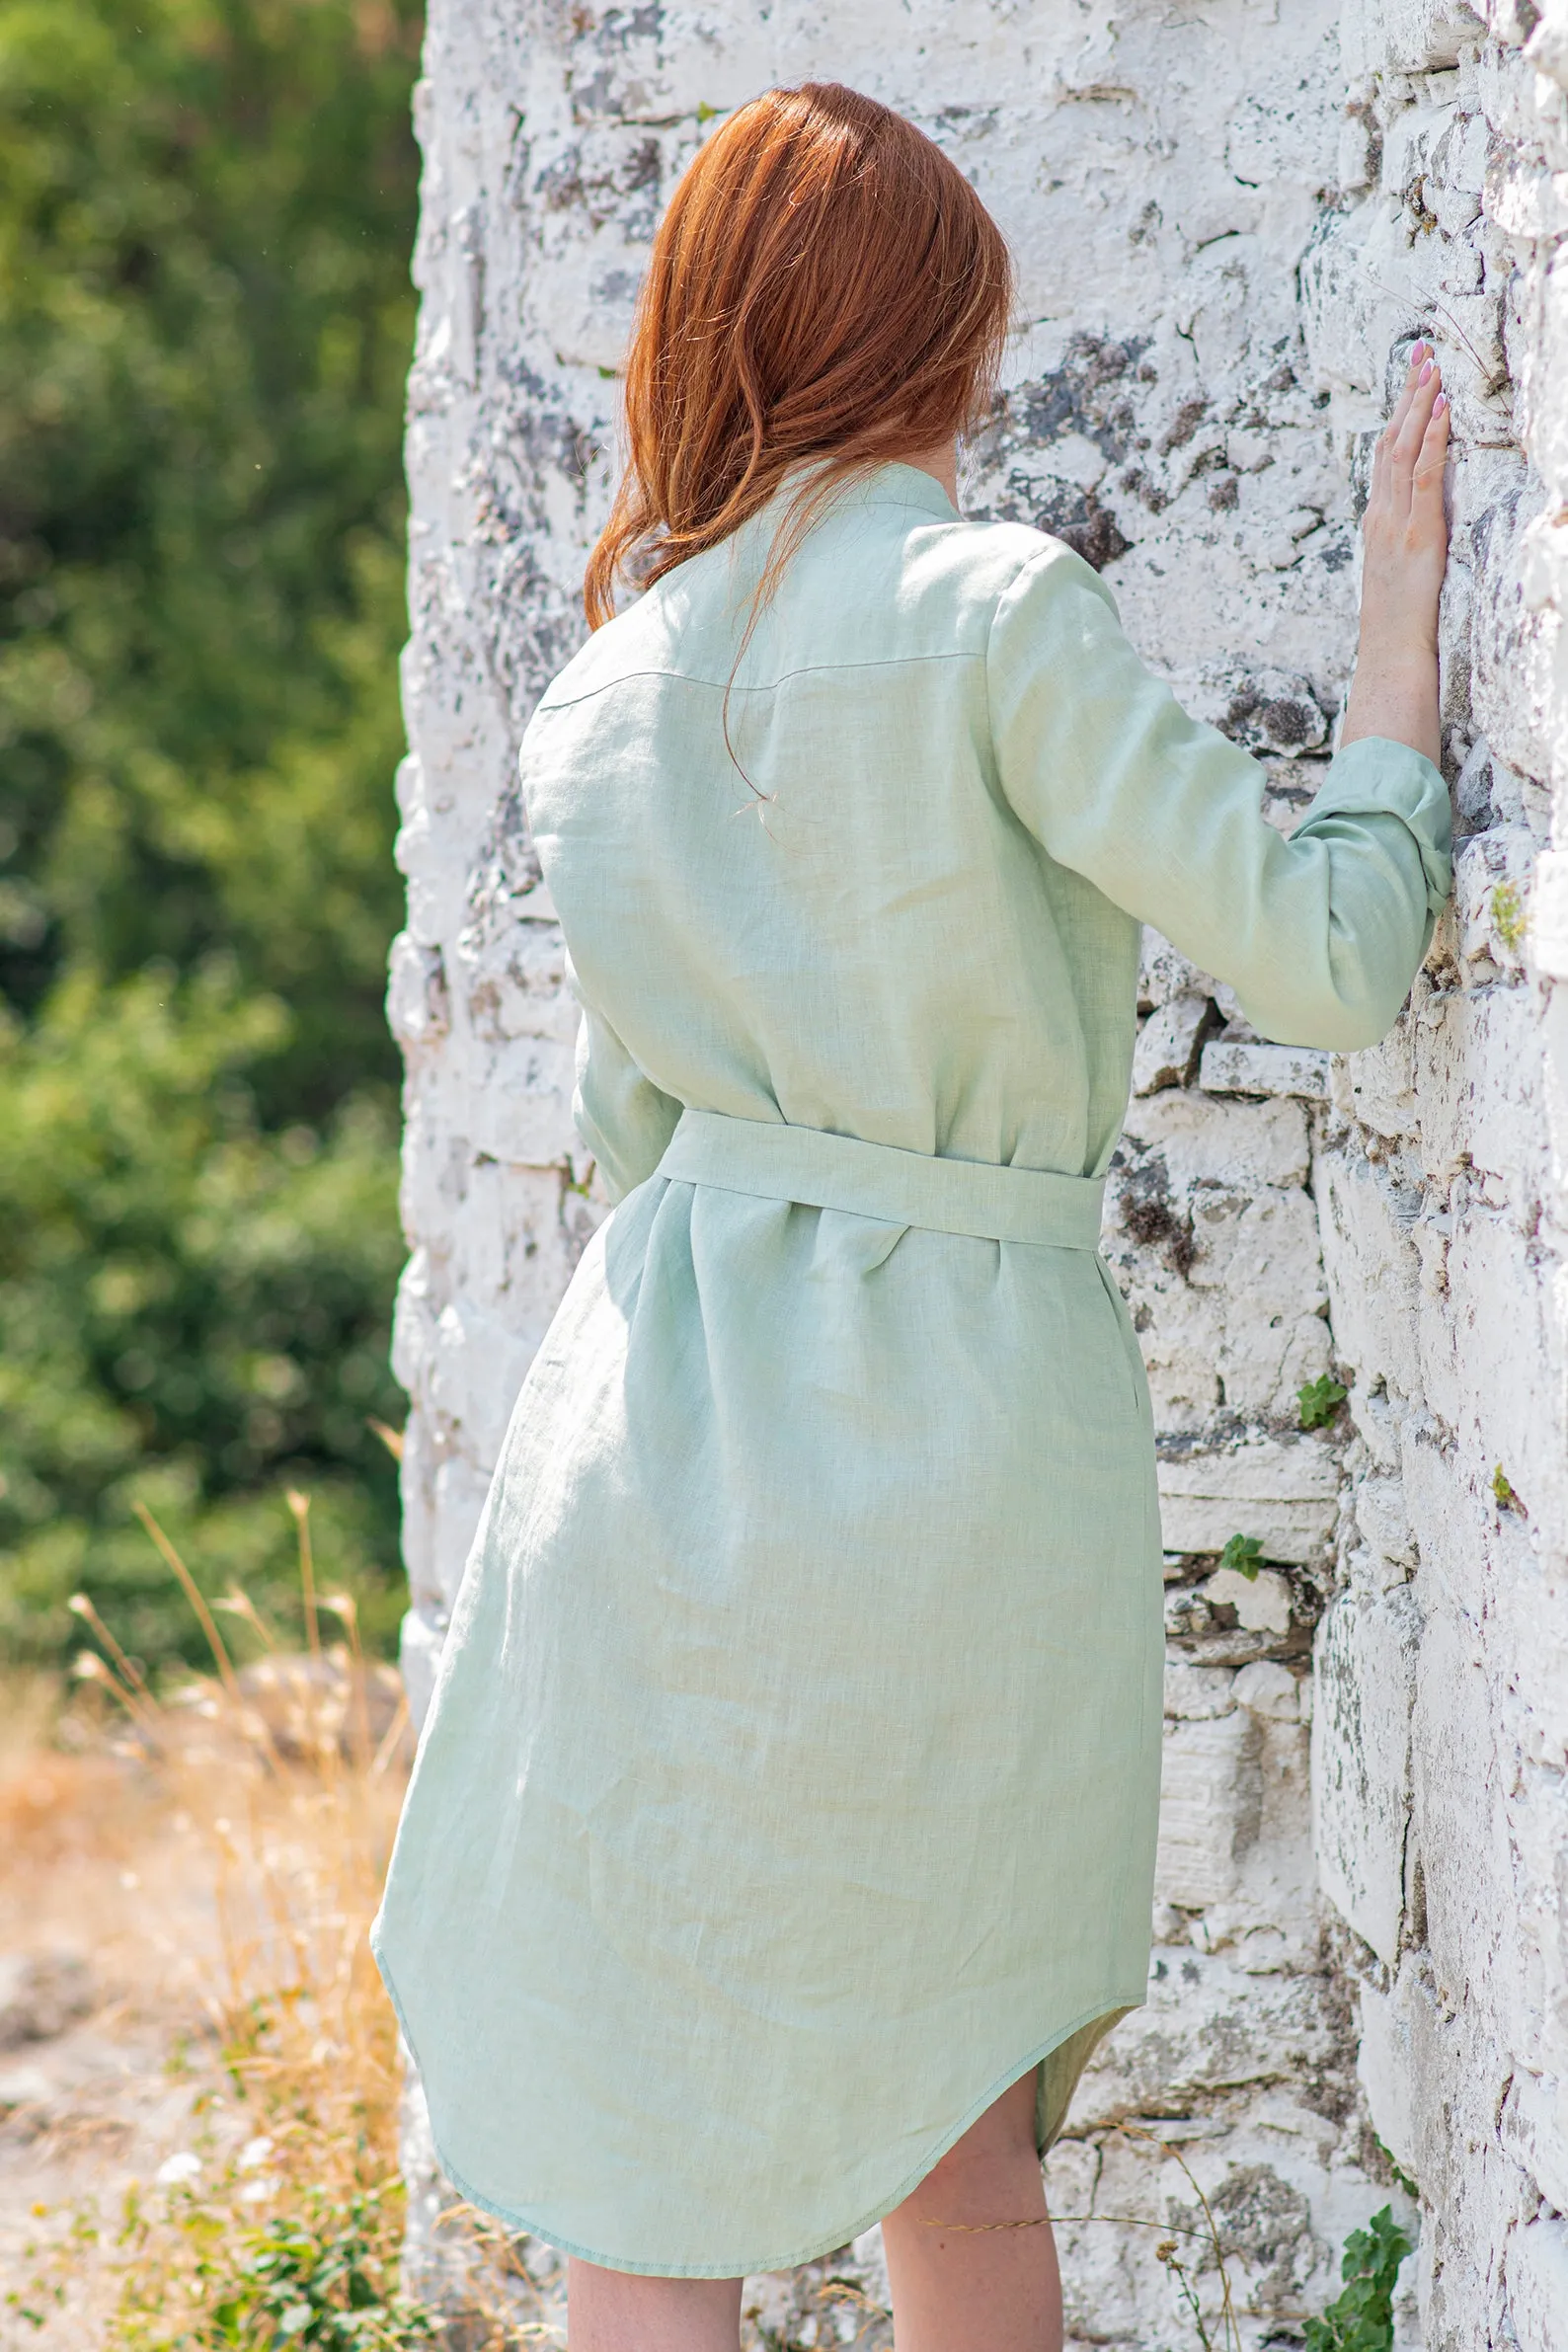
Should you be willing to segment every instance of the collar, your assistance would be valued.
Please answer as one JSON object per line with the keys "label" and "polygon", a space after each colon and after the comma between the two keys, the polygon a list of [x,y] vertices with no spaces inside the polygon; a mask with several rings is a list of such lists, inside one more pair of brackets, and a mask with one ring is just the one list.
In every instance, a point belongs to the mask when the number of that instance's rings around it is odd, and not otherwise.
{"label": "collar", "polygon": [[[839,485],[832,494],[832,507],[884,506],[917,510],[945,521],[960,521],[961,515],[941,484],[922,469],[901,462],[889,462]],[[780,500],[800,487],[812,468],[810,462],[791,469],[763,512],[769,511]]]}
{"label": "collar", "polygon": [[923,469],[901,462],[892,462],[879,467],[858,485],[851,486],[850,496],[857,495],[863,504],[911,507],[949,521],[962,519],[958,510],[941,484]]}

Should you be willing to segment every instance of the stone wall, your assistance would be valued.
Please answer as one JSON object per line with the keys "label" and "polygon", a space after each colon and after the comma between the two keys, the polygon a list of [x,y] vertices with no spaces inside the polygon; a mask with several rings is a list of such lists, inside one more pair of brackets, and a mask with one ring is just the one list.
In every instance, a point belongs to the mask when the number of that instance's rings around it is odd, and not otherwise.
{"label": "stone wall", "polygon": [[[405,1458],[409,1686],[422,1697],[516,1383],[602,1205],[569,1125],[574,1012],[514,780],[514,748],[535,695],[582,635],[577,583],[612,482],[615,373],[653,222],[708,120],[770,81],[833,74],[902,106],[946,145],[994,208],[1020,262],[1020,324],[997,416],[967,456],[966,507],[1058,529],[1107,572],[1133,637],[1189,701],[1267,760],[1269,817],[1289,827],[1321,778],[1354,646],[1356,484],[1411,336],[1435,336],[1455,401],[1454,562],[1444,617],[1446,738],[1461,832],[1456,897],[1393,1038],[1340,1061],[1258,1043],[1223,986],[1149,938],[1135,1093],[1105,1234],[1144,1342],[1159,1425],[1170,1623],[1166,1769],[1151,2000],[1112,2038],[1052,2169],[1074,2341],[1156,2349],[1197,2342],[1153,2247],[1170,2229],[1212,2310],[1196,2182],[1214,2208],[1249,2346],[1288,2345],[1334,2292],[1343,2237],[1386,2201],[1422,2240],[1401,2291],[1401,2342],[1441,2351],[1568,2341],[1568,1497],[1563,1493],[1559,978],[1568,982],[1568,854],[1549,845],[1568,741],[1568,406],[1547,379],[1568,357],[1568,6],[1494,0],[1491,27],[1456,0],[859,0],[859,4],[433,0],[418,122],[427,163],[408,454],[414,500],[401,858],[411,899],[389,999],[409,1066],[405,1211],[413,1253],[398,1313],[397,1364],[413,1399]],[[834,2341],[849,2312],[778,2281],[753,2293],[780,2342]],[[1329,1376],[1350,1396],[1307,1429],[1297,1392]],[[410,2152],[427,2220],[436,2205],[415,2106]],[[1218,1562],[1231,1537],[1251,1538],[1252,1578]],[[858,2275],[877,2293],[876,2244],[861,2242]]]}

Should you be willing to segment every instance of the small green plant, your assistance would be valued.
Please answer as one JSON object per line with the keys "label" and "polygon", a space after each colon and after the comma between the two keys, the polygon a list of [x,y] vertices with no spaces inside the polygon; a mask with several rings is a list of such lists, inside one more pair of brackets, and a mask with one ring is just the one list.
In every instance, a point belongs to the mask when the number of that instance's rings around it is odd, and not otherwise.
{"label": "small green plant", "polygon": [[1501,1462],[1495,1465],[1491,1481],[1492,1494],[1499,1510],[1513,1513],[1522,1518],[1528,1518],[1528,1514],[1521,1498],[1505,1472]]}
{"label": "small green plant", "polygon": [[1526,923],[1525,910],[1518,887],[1514,883],[1505,881],[1498,884],[1493,891],[1491,901],[1493,926],[1500,940],[1510,951],[1517,951],[1523,941]]}
{"label": "small green plant", "polygon": [[1219,1568],[1233,1571],[1250,1582],[1256,1580],[1262,1563],[1263,1550],[1261,1539],[1235,1532],[1226,1542],[1219,1556]]}
{"label": "small green plant", "polygon": [[1346,1386],[1327,1373],[1297,1389],[1299,1425],[1302,1430],[1310,1431],[1330,1424],[1349,1394]]}
{"label": "small green plant", "polygon": [[431,2318],[395,2291],[396,2239],[389,2240],[379,2193],[370,2189],[339,2205],[318,2196],[306,2217],[277,2218],[247,2234],[233,2287],[212,2310],[209,2342],[217,2348],[261,2342],[309,2346],[316,2352],[401,2352],[435,2340]]}
{"label": "small green plant", "polygon": [[1420,2192],[1418,2184],[1398,2163],[1384,2143],[1380,2139],[1375,2142],[1378,2151],[1401,2189],[1414,2205],[1420,2202]]}
{"label": "small green plant", "polygon": [[1393,2221],[1390,2208],[1385,2207],[1373,2216],[1367,2230],[1354,2232],[1347,2241],[1341,2271],[1345,2289],[1320,2319],[1308,2319],[1305,2328],[1305,2352],[1391,2352],[1393,2341],[1392,2301],[1400,2263],[1412,2249],[1410,2241]]}

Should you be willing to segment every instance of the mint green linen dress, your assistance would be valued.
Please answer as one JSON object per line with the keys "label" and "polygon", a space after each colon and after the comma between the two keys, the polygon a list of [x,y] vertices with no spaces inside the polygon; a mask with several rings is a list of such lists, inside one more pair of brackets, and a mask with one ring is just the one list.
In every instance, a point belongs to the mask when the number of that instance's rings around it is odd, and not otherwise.
{"label": "mint green linen dress", "polygon": [[1044,2146],[1101,2030],[1144,1996],[1160,1755],[1161,1576],[1150,1410],[1136,1339],[1096,1245],[1099,1192],[1128,1099],[1140,919],[1235,988],[1258,1030],[1285,1043],[1351,1049],[1380,1038],[1400,1008],[1448,884],[1448,794],[1428,760],[1387,741],[1351,746],[1289,841],[1261,819],[1259,767],[1181,710],[1129,648],[1105,585],[1063,545],[1023,526],[966,524],[928,475],[891,465],[841,496],[793,560],[745,654],[722,724],[740,624],[776,513],[675,571],[588,642],[543,696],[521,750],[527,805],[584,1001],[578,1120],[618,1207],[590,1244],[522,1387],[456,1607],[375,1933],[450,2177],[477,2204],[567,2250],[620,2270],[715,2277],[786,2266],[839,2246],[901,2200],[1001,2089],[1035,2067]]}

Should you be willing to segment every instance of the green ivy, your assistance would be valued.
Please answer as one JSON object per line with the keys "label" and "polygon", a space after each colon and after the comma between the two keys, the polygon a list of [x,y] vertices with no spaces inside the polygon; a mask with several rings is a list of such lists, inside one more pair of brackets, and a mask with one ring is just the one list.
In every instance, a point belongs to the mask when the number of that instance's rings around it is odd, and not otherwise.
{"label": "green ivy", "polygon": [[1330,1375],[1326,1374],[1297,1389],[1299,1427],[1308,1431],[1331,1424],[1348,1395],[1348,1388]]}
{"label": "green ivy", "polygon": [[1259,1538],[1235,1532],[1226,1542],[1219,1556],[1219,1568],[1233,1571],[1248,1581],[1255,1581],[1262,1565],[1263,1547]]}
{"label": "green ivy", "polygon": [[1347,2241],[1341,2272],[1345,2289],[1320,2319],[1308,2319],[1305,2328],[1305,2352],[1391,2352],[1393,2341],[1392,2302],[1400,2264],[1413,2246],[1391,2218],[1391,2209],[1386,2206],[1373,2216],[1367,2230],[1353,2233]]}

